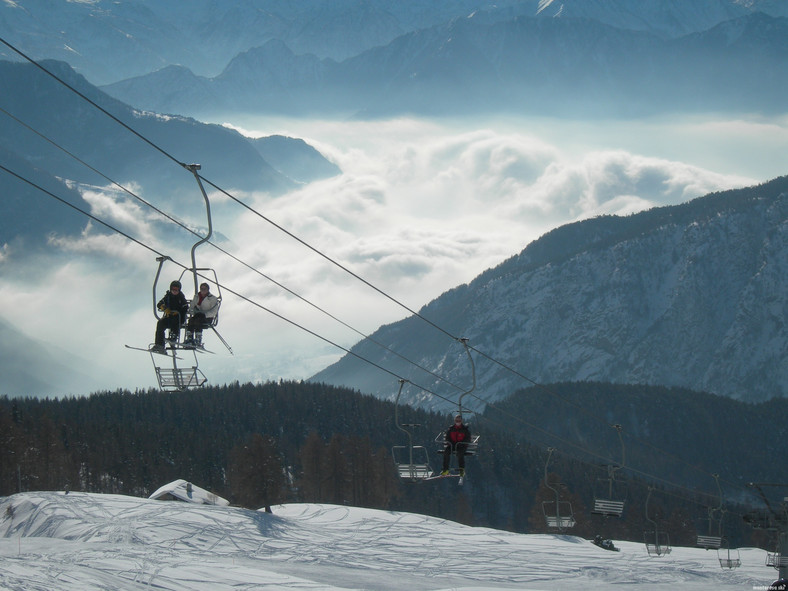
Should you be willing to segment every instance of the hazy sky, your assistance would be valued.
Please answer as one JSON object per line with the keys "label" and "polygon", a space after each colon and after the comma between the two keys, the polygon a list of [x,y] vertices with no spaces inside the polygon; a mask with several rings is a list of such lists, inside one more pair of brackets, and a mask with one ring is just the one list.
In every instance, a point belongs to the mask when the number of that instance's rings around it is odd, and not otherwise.
{"label": "hazy sky", "polygon": [[[413,309],[519,252],[530,242],[559,225],[605,213],[628,214],[659,205],[680,203],[716,190],[754,184],[785,174],[783,157],[788,151],[788,120],[708,118],[627,122],[573,122],[552,120],[438,121],[407,119],[374,122],[286,120],[271,119],[222,121],[253,137],[280,134],[303,138],[344,170],[341,176],[313,183],[285,196],[239,195],[261,213]],[[0,251],[0,265],[4,266],[0,294],[4,301],[26,301],[40,312],[23,320],[3,311],[2,317],[31,337],[69,351],[80,358],[73,363],[88,376],[79,394],[103,389],[149,387],[157,385],[148,354],[125,350],[124,344],[147,346],[153,339],[152,282],[157,266],[151,253],[118,236],[103,237],[88,229],[83,236],[56,242],[63,254],[20,266]],[[370,333],[379,326],[406,317],[404,310],[254,215],[218,196],[213,196],[215,233],[224,237],[223,248],[360,331]],[[343,351],[226,292],[219,329],[236,352],[232,357],[210,333],[205,344],[217,354],[200,356],[200,366],[211,383],[284,378],[307,378],[341,356]],[[198,249],[198,266],[214,267],[222,285],[347,348],[362,337],[206,245]],[[176,260],[189,261],[189,244],[174,247],[151,221],[157,216],[138,205],[97,190],[85,193],[94,214],[161,248]],[[165,268],[158,298],[180,269]],[[203,175],[210,180],[210,163],[203,163]]]}

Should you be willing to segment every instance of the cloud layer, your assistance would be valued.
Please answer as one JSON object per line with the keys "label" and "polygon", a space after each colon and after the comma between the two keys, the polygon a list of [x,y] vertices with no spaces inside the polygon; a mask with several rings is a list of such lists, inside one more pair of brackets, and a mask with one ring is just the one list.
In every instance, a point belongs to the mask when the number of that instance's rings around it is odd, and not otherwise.
{"label": "cloud layer", "polygon": [[[375,287],[415,310],[450,288],[467,281],[519,251],[542,234],[562,224],[600,214],[630,214],[655,206],[684,202],[710,192],[768,180],[747,175],[747,170],[722,165],[718,171],[681,161],[617,146],[585,136],[569,137],[565,123],[545,133],[543,122],[529,128],[505,124],[473,127],[404,119],[378,122],[275,122],[256,129],[247,122],[237,127],[252,136],[279,134],[303,137],[344,170],[340,176],[314,183],[284,196],[248,195],[243,198],[259,213],[309,244],[308,248],[253,213],[225,201],[214,212],[214,230],[222,247],[249,265],[241,265],[209,246],[200,246],[197,265],[214,268],[226,290],[219,329],[237,354],[231,357],[212,334],[205,343],[218,354],[198,358],[211,383],[284,378],[306,378],[344,354],[334,343],[347,348],[382,324],[404,318],[408,312],[377,291]],[[26,334],[66,348],[86,359],[82,371],[93,377],[81,393],[102,389],[148,387],[156,384],[148,354],[127,351],[123,343],[145,346],[153,339],[152,284],[157,265],[151,252],[90,223],[81,236],[54,238],[52,255],[34,262],[40,273],[30,277],[30,261],[0,248],[1,296],[5,301],[31,301],[38,311],[33,318],[7,319]],[[191,239],[184,233],[175,241],[170,227],[142,205],[117,192],[94,187],[82,191],[94,214],[179,261],[188,262]],[[158,294],[181,269],[165,264]],[[750,127],[722,130],[712,131],[730,139],[750,132]],[[770,144],[785,142],[785,125],[777,125],[776,138]],[[696,134],[698,144],[713,134],[709,127]],[[297,297],[273,284],[268,276],[302,296]],[[318,307],[347,323],[352,329],[328,317]]]}

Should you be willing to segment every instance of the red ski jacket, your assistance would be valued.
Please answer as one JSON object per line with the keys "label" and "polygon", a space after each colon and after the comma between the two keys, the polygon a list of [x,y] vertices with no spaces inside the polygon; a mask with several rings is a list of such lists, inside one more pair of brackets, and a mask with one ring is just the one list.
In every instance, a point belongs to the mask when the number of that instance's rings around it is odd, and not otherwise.
{"label": "red ski jacket", "polygon": [[465,424],[461,424],[461,426],[452,425],[445,433],[445,441],[453,446],[462,442],[467,443],[471,441],[471,433],[469,428]]}

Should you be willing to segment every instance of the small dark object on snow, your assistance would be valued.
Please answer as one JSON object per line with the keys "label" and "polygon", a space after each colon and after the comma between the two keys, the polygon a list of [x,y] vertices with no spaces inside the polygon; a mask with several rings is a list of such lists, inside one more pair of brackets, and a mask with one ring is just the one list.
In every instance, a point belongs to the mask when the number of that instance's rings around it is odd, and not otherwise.
{"label": "small dark object on snow", "polygon": [[593,541],[594,544],[606,550],[615,551],[619,551],[620,549],[615,547],[611,539],[603,539],[601,535],[596,535]]}

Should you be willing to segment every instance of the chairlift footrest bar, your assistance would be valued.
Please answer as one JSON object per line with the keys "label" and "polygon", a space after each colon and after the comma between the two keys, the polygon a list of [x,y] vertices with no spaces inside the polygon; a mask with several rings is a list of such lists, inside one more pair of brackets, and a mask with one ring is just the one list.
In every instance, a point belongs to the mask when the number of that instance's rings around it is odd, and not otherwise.
{"label": "chairlift footrest bar", "polygon": [[181,390],[189,388],[202,386],[208,379],[196,367],[188,368],[162,368],[156,367],[155,369],[160,388],[166,390]]}

